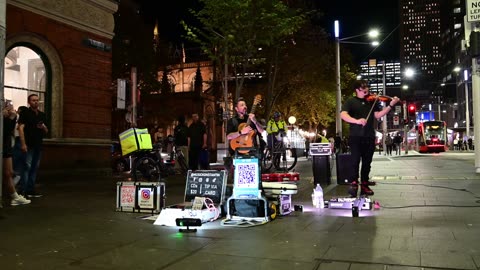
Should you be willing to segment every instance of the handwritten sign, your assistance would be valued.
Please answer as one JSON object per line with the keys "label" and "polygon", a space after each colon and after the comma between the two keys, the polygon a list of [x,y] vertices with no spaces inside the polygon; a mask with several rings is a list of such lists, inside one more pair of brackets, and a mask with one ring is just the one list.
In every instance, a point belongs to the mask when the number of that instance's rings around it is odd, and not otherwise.
{"label": "handwritten sign", "polygon": [[185,202],[193,201],[195,197],[206,197],[211,199],[215,204],[219,204],[223,203],[224,199],[225,192],[226,186],[226,178],[227,174],[226,171],[208,170],[198,170],[196,171],[188,171],[187,176],[185,192]]}

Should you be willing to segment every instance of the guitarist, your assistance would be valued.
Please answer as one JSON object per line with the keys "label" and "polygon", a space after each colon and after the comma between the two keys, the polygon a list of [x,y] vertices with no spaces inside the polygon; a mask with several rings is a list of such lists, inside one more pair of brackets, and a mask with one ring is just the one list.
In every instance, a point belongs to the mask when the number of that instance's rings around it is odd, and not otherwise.
{"label": "guitarist", "polygon": [[[228,120],[227,125],[227,139],[230,141],[239,137],[245,135],[249,134],[253,129],[256,133],[253,139],[253,146],[258,147],[256,137],[264,131],[263,127],[260,122],[257,121],[253,113],[248,114],[247,111],[248,108],[244,99],[240,97],[236,102],[235,107],[236,114]],[[243,129],[239,130],[239,126],[243,123],[247,123],[248,119],[250,119],[250,126],[245,125]],[[231,156],[235,155],[233,150],[229,142],[229,152]]]}

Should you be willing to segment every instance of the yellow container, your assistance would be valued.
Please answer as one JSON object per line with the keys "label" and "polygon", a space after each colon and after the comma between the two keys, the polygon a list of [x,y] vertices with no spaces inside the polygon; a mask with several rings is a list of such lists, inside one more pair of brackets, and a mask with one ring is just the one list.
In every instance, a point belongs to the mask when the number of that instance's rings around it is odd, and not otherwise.
{"label": "yellow container", "polygon": [[126,155],[139,150],[147,150],[152,149],[151,137],[147,129],[131,128],[119,134],[119,137],[122,151],[122,155]]}

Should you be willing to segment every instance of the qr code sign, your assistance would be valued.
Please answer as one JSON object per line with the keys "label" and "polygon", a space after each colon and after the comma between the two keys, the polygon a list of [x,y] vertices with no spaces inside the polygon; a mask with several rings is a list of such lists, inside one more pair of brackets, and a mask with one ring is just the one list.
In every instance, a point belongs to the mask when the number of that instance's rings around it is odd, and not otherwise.
{"label": "qr code sign", "polygon": [[238,184],[241,185],[253,185],[257,183],[256,176],[256,166],[253,164],[239,164],[238,166],[237,164],[238,172]]}

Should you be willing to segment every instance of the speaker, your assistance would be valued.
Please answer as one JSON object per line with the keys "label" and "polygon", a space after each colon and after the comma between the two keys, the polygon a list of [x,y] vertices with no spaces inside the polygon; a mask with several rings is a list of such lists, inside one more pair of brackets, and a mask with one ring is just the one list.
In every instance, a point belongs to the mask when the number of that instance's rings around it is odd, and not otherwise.
{"label": "speaker", "polygon": [[336,166],[337,184],[341,185],[350,184],[354,180],[355,180],[353,176],[355,175],[354,169],[353,166],[353,159],[350,153],[339,153],[336,157]]}
{"label": "speaker", "polygon": [[312,156],[312,165],[314,181],[314,185],[324,183],[328,185],[331,184],[331,180],[330,161],[330,156],[326,155],[319,155],[315,156],[316,155]]}

